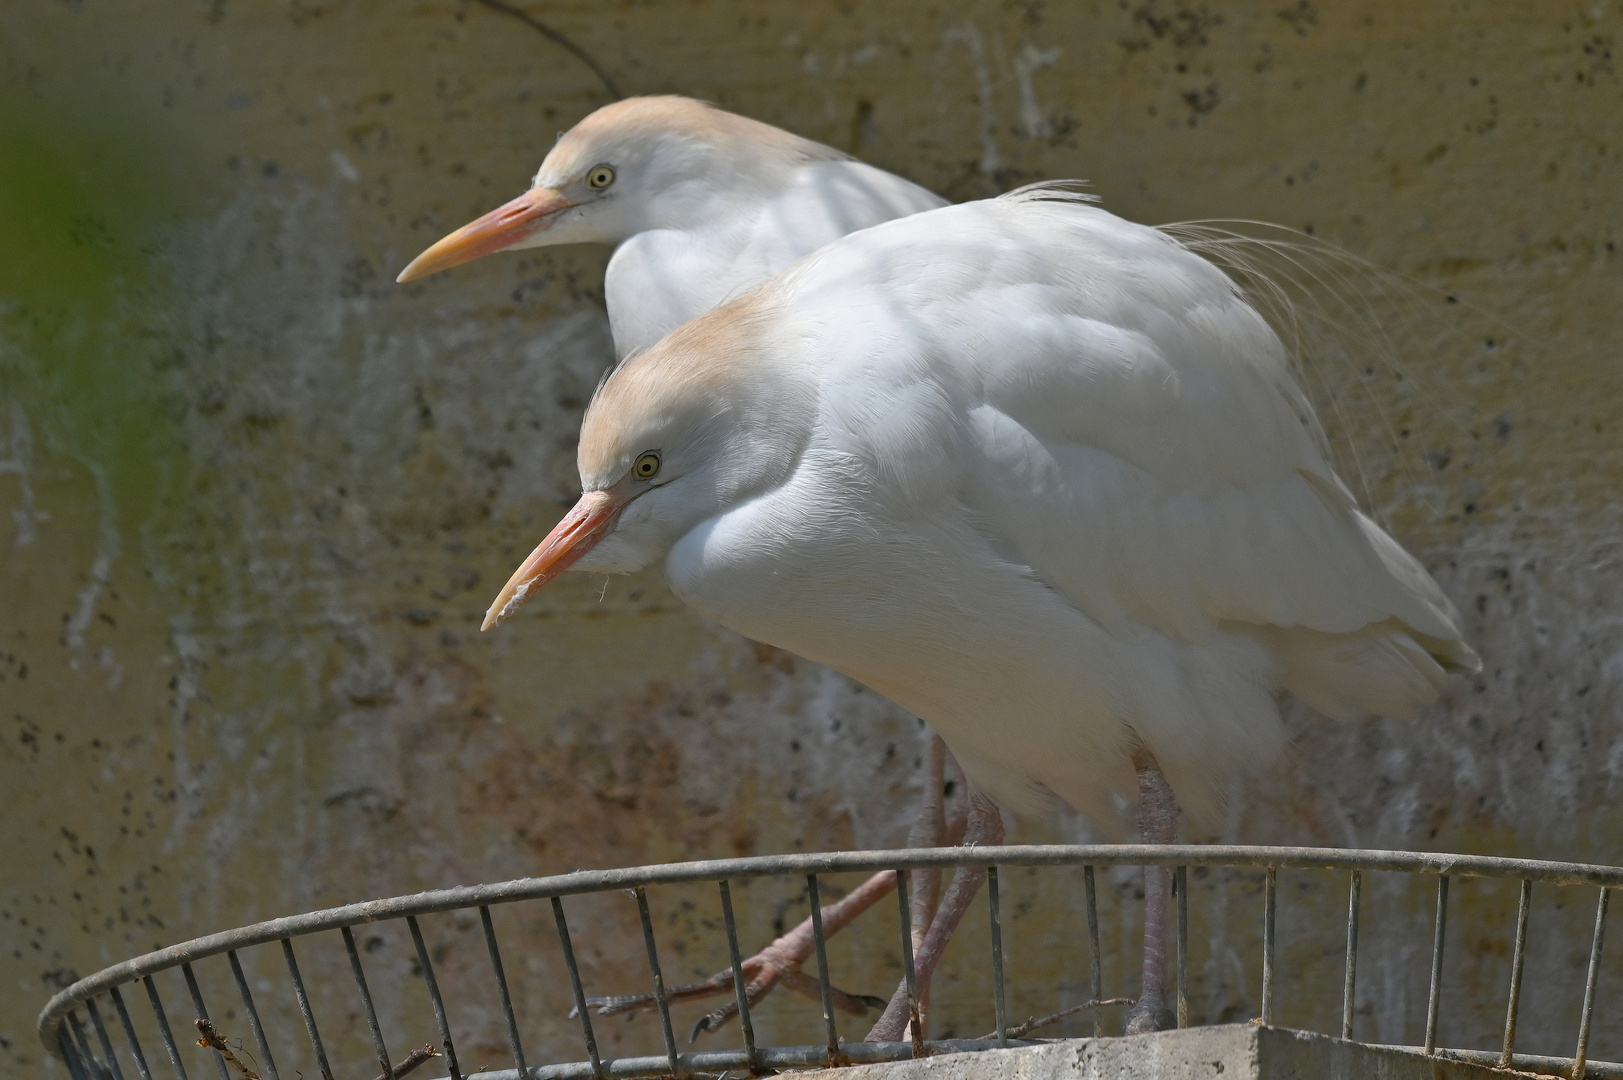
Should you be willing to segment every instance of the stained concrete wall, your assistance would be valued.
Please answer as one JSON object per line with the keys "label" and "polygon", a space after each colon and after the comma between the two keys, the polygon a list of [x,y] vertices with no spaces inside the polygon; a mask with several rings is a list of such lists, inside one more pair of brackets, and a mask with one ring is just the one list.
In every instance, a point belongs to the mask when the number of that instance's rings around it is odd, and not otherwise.
{"label": "stained concrete wall", "polygon": [[[391,276],[432,238],[521,190],[557,132],[609,98],[592,71],[527,26],[478,2],[137,3],[79,0],[0,8],[0,817],[0,1061],[33,1071],[32,1015],[57,986],[126,955],[203,931],[360,897],[584,866],[902,842],[922,744],[916,721],[839,677],[703,624],[673,599],[657,576],[562,580],[494,636],[476,633],[488,597],[572,498],[574,431],[609,351],[599,283],[605,252],[575,249],[497,258],[405,288]],[[1615,53],[1623,7],[1615,2],[1297,3],[711,3],[531,3],[631,92],[689,92],[825,141],[963,200],[1043,177],[1088,177],[1108,208],[1139,221],[1254,217],[1313,232],[1411,284],[1360,269],[1338,284],[1368,309],[1319,308],[1353,334],[1351,349],[1312,347],[1308,378],[1370,500],[1457,600],[1487,667],[1419,722],[1340,724],[1293,713],[1294,752],[1235,790],[1218,839],[1431,848],[1623,862],[1619,506],[1623,372],[1618,356],[1623,103]],[[1359,1035],[1413,1042],[1423,1021],[1430,894],[1424,886],[1370,882]],[[1086,991],[1072,880],[1009,874],[1013,1010],[1041,1013]],[[1507,969],[1513,887],[1459,887],[1446,975],[1444,1042],[1493,1045]],[[1196,1016],[1241,1019],[1257,1008],[1257,881],[1211,874],[1192,896]],[[1539,889],[1522,1033],[1527,1051],[1569,1053],[1593,897]],[[1281,1021],[1332,1028],[1339,1013],[1338,879],[1284,876]],[[534,1053],[573,1053],[542,919],[512,916]],[[623,907],[582,913],[594,990],[634,985],[640,956]],[[939,990],[938,1032],[971,1035],[990,1027],[974,930]],[[1105,880],[1107,991],[1132,992],[1131,873]],[[896,975],[888,927],[835,947],[843,983],[882,994]],[[697,914],[663,913],[678,979],[721,959]],[[1623,1058],[1623,948],[1609,956],[1595,1054]],[[756,886],[745,927],[756,939],[795,914],[796,885]],[[444,928],[447,984],[479,966],[477,925]],[[410,983],[402,943],[378,936],[370,962]],[[1084,822],[1026,822],[1020,838],[1086,837]],[[640,1021],[608,1029],[612,1053],[658,1038]],[[486,1008],[468,1045],[495,1056],[503,1042]],[[251,977],[270,980],[278,958],[247,956]]]}

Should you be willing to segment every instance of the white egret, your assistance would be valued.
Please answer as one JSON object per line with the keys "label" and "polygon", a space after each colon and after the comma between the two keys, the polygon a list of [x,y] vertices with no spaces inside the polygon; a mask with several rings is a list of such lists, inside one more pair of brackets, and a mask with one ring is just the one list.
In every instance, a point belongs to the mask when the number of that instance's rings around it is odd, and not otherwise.
{"label": "white egret", "polygon": [[[1109,829],[1115,799],[1138,797],[1141,827],[1152,842],[1172,841],[1178,812],[1211,822],[1227,780],[1278,752],[1284,740],[1277,697],[1286,691],[1331,717],[1408,716],[1436,698],[1449,671],[1477,669],[1454,608],[1423,567],[1364,512],[1334,470],[1322,431],[1276,335],[1225,274],[1160,231],[1125,221],[1050,185],[930,212],[853,233],[748,295],[692,321],[612,372],[587,410],[577,457],[584,495],[502,589],[485,620],[487,629],[566,568],[627,573],[661,561],[674,592],[699,613],[731,629],[847,673],[929,722],[946,740],[975,790],[970,835],[991,842],[1002,832],[992,803],[1024,813],[1061,799]],[[1128,1030],[1150,1030],[1168,1023],[1165,934],[1171,875],[1148,872],[1142,991]],[[943,899],[916,961],[926,981],[979,879],[960,872]],[[906,1024],[900,992],[870,1038],[899,1038]]]}
{"label": "white egret", "polygon": [[605,294],[616,351],[622,357],[649,346],[691,318],[764,282],[802,257],[847,233],[944,204],[945,200],[916,184],[786,131],[682,96],[635,97],[600,108],[562,135],[541,166],[529,191],[441,239],[411,262],[397,278],[405,283],[497,251],[576,243],[616,245],[605,276]]}

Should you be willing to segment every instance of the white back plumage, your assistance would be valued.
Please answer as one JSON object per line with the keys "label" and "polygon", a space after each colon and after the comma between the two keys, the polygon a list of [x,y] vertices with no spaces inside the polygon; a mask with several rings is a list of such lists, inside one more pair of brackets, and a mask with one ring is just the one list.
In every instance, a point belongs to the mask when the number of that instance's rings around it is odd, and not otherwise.
{"label": "white back plumage", "polygon": [[843,236],[886,221],[946,205],[946,200],[900,177],[820,147],[828,155],[804,160],[785,171],[770,188],[744,198],[718,200],[709,212],[680,227],[649,229],[633,236],[617,247],[606,272],[605,293],[616,350],[621,357],[648,347],[691,318],[756,287],[823,246]]}
{"label": "white back plumage", "polygon": [[765,490],[733,501],[680,537],[666,559],[672,588],[693,607],[730,628],[847,672],[927,720],[945,737],[973,781],[1010,808],[1031,807],[1052,792],[1109,826],[1114,796],[1134,797],[1133,745],[1152,750],[1191,816],[1210,821],[1228,778],[1281,748],[1278,694],[1287,690],[1329,715],[1408,715],[1436,698],[1446,672],[1478,664],[1461,638],[1456,611],[1422,567],[1359,509],[1330,463],[1321,431],[1277,337],[1222,272],[1156,230],[1127,222],[1049,186],[895,220],[844,238],[705,322],[747,324],[754,347],[703,357],[705,342],[738,340],[692,327],[618,371],[588,415],[582,450],[612,437],[620,411],[664,408],[615,398],[615,382],[642,365],[771,364],[790,375],[749,380],[760,392],[809,379],[815,392],[783,391],[783,439],[793,443],[794,466]]}

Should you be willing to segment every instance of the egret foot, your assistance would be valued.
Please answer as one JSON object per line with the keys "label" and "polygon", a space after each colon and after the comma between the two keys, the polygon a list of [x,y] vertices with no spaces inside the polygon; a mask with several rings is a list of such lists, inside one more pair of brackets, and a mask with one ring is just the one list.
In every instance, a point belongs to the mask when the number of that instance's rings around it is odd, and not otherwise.
{"label": "egret foot", "polygon": [[1176,1025],[1176,1016],[1163,994],[1158,1001],[1150,1002],[1141,997],[1137,1003],[1129,1010],[1124,1019],[1124,1034],[1129,1035],[1141,1034],[1173,1029]]}

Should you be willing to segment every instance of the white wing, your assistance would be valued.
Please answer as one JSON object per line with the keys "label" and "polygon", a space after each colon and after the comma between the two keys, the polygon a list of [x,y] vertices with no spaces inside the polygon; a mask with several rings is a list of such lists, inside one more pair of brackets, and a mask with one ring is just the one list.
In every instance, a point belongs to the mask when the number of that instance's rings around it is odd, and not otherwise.
{"label": "white wing", "polygon": [[[1162,235],[1046,189],[953,208],[871,230],[817,257],[816,282],[850,281],[844,301],[821,306],[820,335],[847,340],[844,364],[869,364],[891,407],[869,417],[861,435],[876,476],[925,492],[928,469],[956,478],[957,497],[996,547],[1120,639],[1150,631],[1187,644],[1238,631],[1263,642],[1278,660],[1281,684],[1326,712],[1404,714],[1435,697],[1446,667],[1474,667],[1477,659],[1461,641],[1455,610],[1421,566],[1362,512],[1334,471],[1312,408],[1292,379],[1280,341],[1219,270]],[[941,424],[908,421],[919,395],[933,392],[962,416],[952,445],[920,445]],[[873,319],[852,318],[865,296]],[[829,384],[851,386],[849,369]]]}

